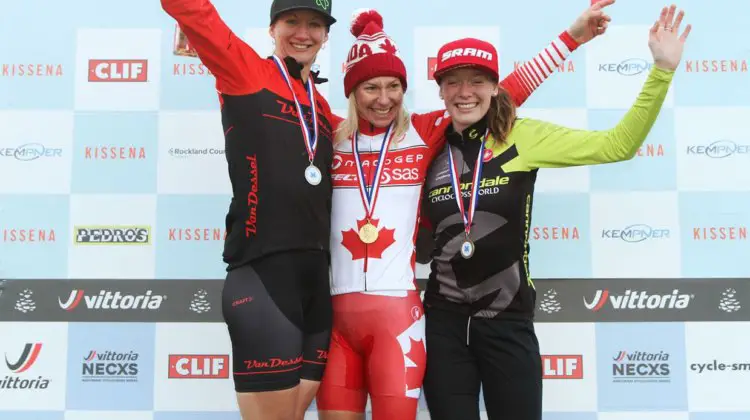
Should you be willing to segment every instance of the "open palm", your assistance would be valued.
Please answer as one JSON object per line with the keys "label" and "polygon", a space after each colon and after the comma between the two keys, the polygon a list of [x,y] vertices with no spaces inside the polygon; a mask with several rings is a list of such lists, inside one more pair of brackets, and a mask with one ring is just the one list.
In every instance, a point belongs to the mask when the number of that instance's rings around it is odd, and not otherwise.
{"label": "open palm", "polygon": [[684,44],[691,30],[691,25],[688,24],[681,35],[679,35],[680,26],[684,16],[684,11],[680,10],[676,15],[676,6],[673,5],[668,8],[664,7],[661,12],[659,19],[655,22],[650,31],[648,44],[653,56],[654,63],[657,67],[673,71],[677,69],[683,54]]}

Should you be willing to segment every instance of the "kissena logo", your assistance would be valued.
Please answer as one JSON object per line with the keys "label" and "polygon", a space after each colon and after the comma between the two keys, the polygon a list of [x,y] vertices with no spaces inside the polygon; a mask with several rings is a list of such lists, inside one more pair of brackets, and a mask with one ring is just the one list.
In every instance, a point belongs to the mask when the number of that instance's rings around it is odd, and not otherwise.
{"label": "kissena logo", "polygon": [[14,361],[9,361],[7,351],[5,354],[5,362],[7,367],[14,375],[0,379],[0,390],[5,389],[36,390],[48,388],[50,380],[42,376],[38,376],[33,379],[26,379],[22,377],[29,372],[38,360],[44,344],[38,341],[37,343],[26,343],[20,356]]}
{"label": "kissena logo", "polygon": [[543,379],[583,379],[583,355],[542,355]]}
{"label": "kissena logo", "polygon": [[633,243],[637,243],[652,239],[669,239],[671,230],[662,228],[654,228],[645,224],[635,224],[626,227],[620,230],[614,230],[606,229],[602,230],[602,238],[607,239],[619,239],[625,242]]}
{"label": "kissena logo", "polygon": [[148,82],[148,60],[142,59],[90,59],[88,63],[88,82]]}
{"label": "kissena logo", "polygon": [[706,156],[715,159],[721,159],[738,155],[742,155],[746,156],[750,155],[750,145],[742,144],[738,144],[730,140],[719,140],[712,143],[707,146],[703,145],[692,145],[687,147],[686,154],[691,155]]}
{"label": "kissena logo", "polygon": [[173,379],[225,379],[229,378],[229,356],[225,355],[169,354],[168,378]]}
{"label": "kissena logo", "polygon": [[605,63],[599,64],[598,71],[608,73],[617,73],[624,76],[634,76],[648,71],[652,68],[653,64],[643,59],[637,58],[629,58],[617,63]]}
{"label": "kissena logo", "polygon": [[651,294],[645,291],[640,291],[626,290],[624,294],[616,294],[612,293],[607,289],[598,289],[590,303],[584,296],[583,301],[586,308],[593,312],[598,312],[609,304],[613,310],[653,310],[660,309],[679,310],[687,308],[690,303],[694,298],[694,295],[682,294],[678,289],[674,289],[671,294]]}
{"label": "kissena logo", "polygon": [[146,245],[150,244],[150,236],[151,230],[150,226],[74,226],[74,243],[77,245]]}
{"label": "kissena logo", "polygon": [[28,143],[14,148],[0,148],[0,157],[11,157],[21,161],[32,161],[44,158],[58,158],[62,157],[62,148],[50,148],[40,143]]}
{"label": "kissena logo", "polygon": [[61,309],[71,312],[78,308],[82,303],[87,310],[158,310],[163,302],[168,297],[161,295],[153,295],[152,291],[148,290],[143,294],[124,294],[118,291],[102,290],[97,294],[91,294],[87,295],[84,290],[73,289],[64,303],[58,296],[58,303]]}

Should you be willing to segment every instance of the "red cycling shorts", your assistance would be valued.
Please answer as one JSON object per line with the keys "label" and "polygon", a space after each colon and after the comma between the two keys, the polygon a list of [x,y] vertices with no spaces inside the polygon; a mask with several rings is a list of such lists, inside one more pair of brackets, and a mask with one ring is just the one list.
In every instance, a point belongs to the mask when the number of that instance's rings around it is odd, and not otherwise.
{"label": "red cycling shorts", "polygon": [[422,302],[418,291],[409,291],[405,297],[399,297],[353,293],[333,296],[333,327],[327,365],[317,397],[317,409],[323,411],[335,411],[364,412],[369,394],[373,419],[411,420],[416,417],[426,362],[425,327]]}

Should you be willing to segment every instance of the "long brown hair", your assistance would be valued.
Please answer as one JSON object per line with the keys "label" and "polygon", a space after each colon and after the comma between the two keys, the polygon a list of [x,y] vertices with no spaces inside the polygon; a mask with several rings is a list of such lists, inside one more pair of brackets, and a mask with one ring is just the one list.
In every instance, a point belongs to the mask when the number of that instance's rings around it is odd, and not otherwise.
{"label": "long brown hair", "polygon": [[490,106],[486,116],[488,128],[495,142],[504,143],[509,135],[517,116],[515,103],[507,90],[500,86],[499,91],[497,95],[491,98]]}

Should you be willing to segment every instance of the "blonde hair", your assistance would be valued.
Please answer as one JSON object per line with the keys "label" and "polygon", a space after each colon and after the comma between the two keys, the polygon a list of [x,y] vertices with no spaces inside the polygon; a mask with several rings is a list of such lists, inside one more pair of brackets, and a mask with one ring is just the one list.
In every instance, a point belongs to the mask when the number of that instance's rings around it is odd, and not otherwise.
{"label": "blonde hair", "polygon": [[[345,141],[351,137],[358,131],[359,127],[358,123],[359,119],[355,94],[353,91],[348,98],[348,109],[346,119],[341,122],[335,132],[335,140],[334,142],[337,146],[341,141]],[[392,146],[396,146],[410,127],[410,114],[406,109],[404,104],[402,103],[400,111],[396,117],[395,122]]]}
{"label": "blonde hair", "polygon": [[517,117],[517,109],[515,104],[508,91],[501,86],[497,95],[491,98],[490,106],[486,115],[488,128],[494,140],[500,143],[504,143],[513,127]]}

